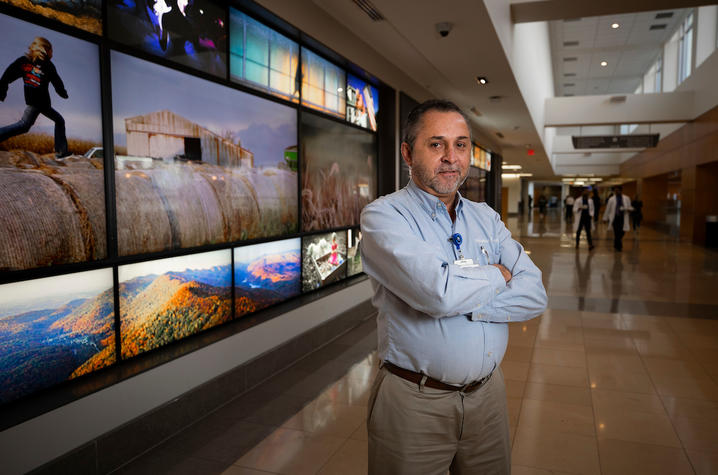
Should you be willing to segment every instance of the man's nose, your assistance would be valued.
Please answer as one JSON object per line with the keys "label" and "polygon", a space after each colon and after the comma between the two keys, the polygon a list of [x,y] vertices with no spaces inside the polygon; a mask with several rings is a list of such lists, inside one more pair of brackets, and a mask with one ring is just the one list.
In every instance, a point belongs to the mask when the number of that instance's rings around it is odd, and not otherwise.
{"label": "man's nose", "polygon": [[454,147],[450,146],[445,148],[446,152],[442,158],[443,161],[450,163],[454,163],[458,158],[457,152]]}

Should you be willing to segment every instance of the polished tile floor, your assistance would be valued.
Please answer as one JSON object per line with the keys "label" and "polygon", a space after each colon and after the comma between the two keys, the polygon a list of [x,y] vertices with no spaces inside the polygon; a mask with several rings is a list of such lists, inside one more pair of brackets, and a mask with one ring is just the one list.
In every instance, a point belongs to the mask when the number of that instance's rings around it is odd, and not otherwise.
{"label": "polished tile floor", "polygon": [[[613,252],[612,239],[600,225],[595,235],[596,250],[589,252],[585,240],[577,251],[567,224],[551,213],[544,219],[509,218],[508,225],[544,273],[544,282],[550,297],[549,308],[539,319],[511,325],[508,351],[502,365],[506,381],[512,441],[514,474],[718,474],[718,252],[675,241],[648,228],[625,236],[623,253]],[[375,321],[370,320],[122,468],[119,473],[226,474],[362,474],[367,472],[366,406],[371,383],[377,370]]]}

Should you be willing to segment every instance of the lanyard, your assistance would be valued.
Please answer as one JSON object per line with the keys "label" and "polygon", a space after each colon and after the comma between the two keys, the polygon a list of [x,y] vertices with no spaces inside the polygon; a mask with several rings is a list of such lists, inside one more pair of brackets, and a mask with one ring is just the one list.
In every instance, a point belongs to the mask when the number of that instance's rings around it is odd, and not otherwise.
{"label": "lanyard", "polygon": [[463,239],[460,233],[456,233],[451,236],[450,236],[448,240],[454,244],[457,250],[460,259],[464,259],[462,252],[460,248],[461,245],[463,241]]}

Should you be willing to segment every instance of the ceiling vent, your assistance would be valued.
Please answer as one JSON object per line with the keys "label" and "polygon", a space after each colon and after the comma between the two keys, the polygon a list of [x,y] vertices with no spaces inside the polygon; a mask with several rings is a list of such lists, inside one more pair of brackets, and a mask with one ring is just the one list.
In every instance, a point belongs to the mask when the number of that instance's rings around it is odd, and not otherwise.
{"label": "ceiling vent", "polygon": [[494,95],[489,97],[490,102],[494,103],[498,103],[502,101],[503,97],[503,96],[498,95]]}
{"label": "ceiling vent", "polygon": [[471,112],[477,116],[482,116],[481,112],[474,106],[473,105],[470,109]]}
{"label": "ceiling vent", "polygon": [[576,73],[564,73],[564,77],[575,77],[576,75]]}
{"label": "ceiling vent", "polygon": [[570,93],[566,93],[565,92],[564,97],[570,97],[574,96],[574,94]]}
{"label": "ceiling vent", "polygon": [[367,0],[351,0],[374,21],[380,21],[385,20],[383,16],[376,8],[372,3]]}
{"label": "ceiling vent", "polygon": [[565,83],[564,82],[563,87],[571,87],[575,86],[575,83]]}
{"label": "ceiling vent", "polygon": [[499,138],[503,139],[504,137],[504,135],[500,132],[496,132],[496,134]]}
{"label": "ceiling vent", "polygon": [[564,57],[563,60],[565,62],[574,62],[578,60],[578,58],[576,57]]}
{"label": "ceiling vent", "polygon": [[666,29],[667,25],[668,24],[655,24],[650,26],[649,30],[662,30]]}
{"label": "ceiling vent", "polygon": [[672,18],[674,14],[674,12],[661,12],[663,13],[658,13],[655,15],[655,19],[663,19]]}
{"label": "ceiling vent", "polygon": [[579,41],[564,41],[563,44],[564,47],[570,47],[577,46],[579,45]]}

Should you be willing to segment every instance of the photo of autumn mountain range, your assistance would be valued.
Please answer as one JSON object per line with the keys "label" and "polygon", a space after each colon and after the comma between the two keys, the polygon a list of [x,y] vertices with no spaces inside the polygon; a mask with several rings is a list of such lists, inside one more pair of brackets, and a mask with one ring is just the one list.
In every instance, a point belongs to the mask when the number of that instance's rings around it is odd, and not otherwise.
{"label": "photo of autumn mountain range", "polygon": [[40,390],[91,372],[109,365],[115,362],[114,308],[111,269],[98,270],[10,284],[0,286],[0,403],[6,403]]}
{"label": "photo of autumn mountain range", "polygon": [[178,257],[118,267],[120,306],[120,322],[121,350],[123,358],[131,357],[228,321],[231,319],[231,250],[212,252]]}
{"label": "photo of autumn mountain range", "polygon": [[256,311],[287,299],[300,293],[301,257],[300,238],[235,248],[235,283],[236,313],[237,317]]}

